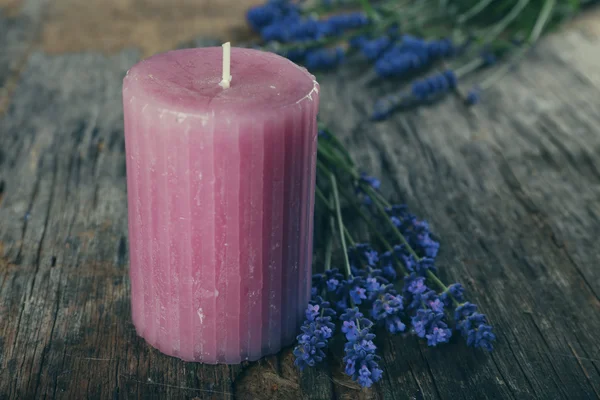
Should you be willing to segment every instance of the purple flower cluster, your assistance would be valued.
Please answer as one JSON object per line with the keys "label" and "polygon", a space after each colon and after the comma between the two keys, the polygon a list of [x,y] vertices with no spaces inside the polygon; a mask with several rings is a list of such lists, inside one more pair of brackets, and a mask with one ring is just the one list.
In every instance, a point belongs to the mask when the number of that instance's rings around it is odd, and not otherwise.
{"label": "purple flower cluster", "polygon": [[353,39],[350,44],[351,46],[360,50],[367,60],[371,61],[375,61],[387,50],[388,50],[393,43],[393,39],[388,35],[386,35],[373,39],[369,39],[364,36],[358,36]]}
{"label": "purple flower cluster", "polygon": [[336,292],[340,287],[344,281],[344,278],[337,268],[328,270],[323,273],[317,273],[313,274],[312,279],[312,283],[311,294],[312,298],[314,298],[324,291],[329,292]]}
{"label": "purple flower cluster", "polygon": [[343,61],[345,52],[344,47],[331,48],[307,45],[329,37],[341,36],[344,32],[364,27],[370,23],[368,18],[363,12],[354,12],[335,15],[322,19],[311,17],[303,17],[297,4],[283,0],[270,0],[266,4],[251,8],[247,13],[247,19],[254,30],[260,33],[262,39],[266,42],[292,43],[299,44],[297,48],[279,51],[281,54],[296,62],[304,62],[306,67],[311,70],[332,68]]}
{"label": "purple flower cluster", "polygon": [[[433,61],[442,58],[454,56],[455,50],[453,43],[448,39],[428,41],[408,35],[403,35],[399,44],[395,45],[388,50],[383,49],[373,58],[377,60],[375,64],[375,70],[379,76],[383,78],[403,76],[411,72],[430,66]],[[374,48],[371,42],[365,42],[369,49]]]}
{"label": "purple flower cluster", "polygon": [[304,56],[305,60],[304,65],[310,70],[324,69],[328,69],[332,68],[336,66],[343,61],[345,55],[345,51],[341,46],[336,48],[326,48],[318,49],[306,52]]}
{"label": "purple flower cluster", "polygon": [[357,305],[363,304],[363,300],[367,300],[366,291],[364,287],[364,278],[360,276],[352,276],[342,281],[341,281],[336,290],[335,295],[337,300],[335,304],[337,310],[341,312],[347,309],[352,302]]}
{"label": "purple flower cluster", "polygon": [[403,332],[405,331],[406,325],[401,321],[404,316],[404,304],[402,296],[396,294],[390,286],[387,290],[380,294],[376,299],[373,304],[371,312],[372,318],[387,329],[387,331],[393,334]]}
{"label": "purple flower cluster", "polygon": [[411,87],[411,91],[414,98],[420,101],[426,101],[433,97],[447,92],[455,88],[457,83],[457,79],[453,71],[449,70],[414,82]]}
{"label": "purple flower cluster", "polygon": [[[453,335],[453,328],[465,338],[468,346],[492,350],[495,337],[485,315],[478,313],[476,305],[464,301],[464,287],[458,282],[446,287],[436,276],[436,260],[440,247],[439,242],[433,238],[428,223],[411,214],[405,205],[388,206],[382,216],[380,210],[387,205],[378,193],[365,208],[370,211],[375,222],[381,222],[390,226],[389,231],[379,231],[386,237],[380,241],[390,249],[392,243],[400,243],[382,254],[370,243],[353,244],[348,250],[344,276],[338,269],[330,269],[313,275],[312,301],[306,311],[306,318],[294,352],[297,365],[302,367],[314,365],[323,359],[325,349],[334,329],[334,317],[340,315],[337,322],[346,338],[344,362],[346,373],[362,386],[367,388],[382,378],[382,372],[378,365],[379,358],[375,353],[373,328],[378,326],[393,334],[409,332],[426,341],[429,346],[437,346],[449,342]],[[360,202],[364,204],[364,197],[381,187],[380,180],[362,173],[357,181]],[[400,276],[404,285],[400,294],[396,288]],[[327,131],[327,137],[321,134],[322,140],[331,141],[331,133]],[[334,310],[319,295],[326,296],[333,306]],[[370,319],[365,318],[363,313],[369,314]],[[436,285],[437,291],[428,285]]]}
{"label": "purple flower cluster", "polygon": [[345,345],[345,372],[363,387],[370,387],[374,383],[380,380],[383,372],[378,366],[379,356],[375,355],[376,347],[373,341],[375,335],[371,332],[372,322],[364,317],[362,313],[356,308],[350,308],[340,318],[342,322],[342,332],[345,334],[347,341]]}
{"label": "purple flower cluster", "polygon": [[407,239],[411,247],[418,253],[420,257],[424,257],[430,259],[435,259],[439,251],[440,246],[438,242],[431,237],[429,225],[426,221],[420,220],[413,214],[408,211],[406,205],[395,205],[387,210],[393,223],[403,234]]}
{"label": "purple flower cluster", "polygon": [[297,336],[298,344],[294,349],[295,363],[301,370],[308,366],[313,366],[322,361],[325,356],[324,350],[328,345],[328,341],[333,335],[335,328],[332,318],[336,315],[335,311],[330,308],[329,303],[325,301],[322,298],[318,297],[310,303],[306,311],[306,319],[301,327],[302,333]]}
{"label": "purple flower cluster", "polygon": [[477,312],[477,306],[468,302],[467,302],[458,306],[455,311],[455,317],[457,328],[466,339],[467,345],[477,348],[482,348],[488,351],[493,351],[493,343],[496,337],[492,331],[492,327],[488,324],[486,316]]}
{"label": "purple flower cluster", "polygon": [[447,70],[441,73],[436,74],[426,78],[413,81],[409,92],[402,92],[394,93],[384,96],[376,101],[372,112],[371,119],[377,121],[383,120],[387,118],[396,110],[403,107],[407,107],[429,102],[438,98],[450,91],[455,89],[457,85],[457,78],[453,71]]}
{"label": "purple flower cluster", "polygon": [[446,321],[445,306],[436,293],[425,285],[425,278],[412,274],[405,278],[405,285],[404,290],[405,296],[409,304],[407,308],[414,311],[414,315],[411,316],[411,325],[416,335],[421,338],[426,338],[429,346],[436,346],[441,343],[447,343],[453,334]]}
{"label": "purple flower cluster", "polygon": [[464,100],[466,105],[471,106],[476,104],[479,103],[481,95],[481,90],[477,87],[475,87],[468,91],[468,92]]}
{"label": "purple flower cluster", "polygon": [[[374,74],[383,79],[396,78],[409,79],[429,70],[440,61],[455,58],[477,44],[474,35],[465,32],[464,39],[457,39],[461,35],[452,35],[452,39],[448,37],[424,38],[402,32],[396,19],[377,5],[373,5],[374,17],[362,12],[347,11],[343,4],[353,2],[349,0],[321,0],[321,10],[308,12],[301,0],[266,0],[265,4],[251,8],[247,13],[247,19],[251,27],[261,36],[265,48],[304,65],[310,70],[331,69],[342,63],[346,58],[346,51],[356,50],[373,66]],[[382,97],[375,102],[371,118],[377,121],[387,119],[395,110],[416,106],[436,100],[457,86],[457,78],[451,70],[413,81],[409,90],[395,91]],[[480,63],[471,70],[496,64],[500,49],[485,45],[479,50]],[[479,91],[473,90],[464,97],[465,105],[473,105],[479,102]]]}
{"label": "purple flower cluster", "polygon": [[268,0],[265,4],[258,6],[249,9],[246,16],[249,23],[255,31],[260,32],[267,27],[276,24],[280,24],[284,21],[296,21],[300,16],[300,11],[297,5],[290,1],[284,0]]}
{"label": "purple flower cluster", "polygon": [[[374,190],[378,191],[381,185],[380,180],[374,177],[370,176],[363,172],[360,177],[360,182],[365,183],[369,186]],[[356,188],[356,193],[363,196],[362,197],[364,204],[368,205],[372,205],[372,200],[370,197],[363,189],[359,184]]]}
{"label": "purple flower cluster", "polygon": [[464,287],[459,283],[454,283],[449,286],[445,291],[441,293],[439,297],[442,302],[448,307],[452,306],[453,302],[462,303],[464,300]]}

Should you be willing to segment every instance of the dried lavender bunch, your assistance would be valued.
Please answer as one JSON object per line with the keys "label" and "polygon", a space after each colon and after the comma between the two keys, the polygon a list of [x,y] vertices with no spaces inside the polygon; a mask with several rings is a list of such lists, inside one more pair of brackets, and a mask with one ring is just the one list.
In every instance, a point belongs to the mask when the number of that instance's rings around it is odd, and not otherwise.
{"label": "dried lavender bunch", "polygon": [[[405,205],[392,205],[378,192],[381,184],[378,179],[358,172],[350,155],[330,131],[322,130],[319,134],[317,189],[318,207],[322,207],[329,215],[328,241],[325,251],[325,269],[313,276],[313,299],[306,312],[307,317],[294,352],[298,367],[312,366],[325,359],[328,342],[335,332],[341,332],[346,338],[344,363],[346,373],[363,387],[369,387],[382,378],[382,371],[378,364],[375,328],[379,327],[389,334],[410,333],[420,338],[433,347],[448,343],[454,334],[463,336],[468,346],[492,351],[495,336],[486,316],[477,311],[477,306],[464,300],[464,286],[458,283],[446,286],[437,276],[436,260],[441,246],[431,232],[428,224],[409,212]],[[365,231],[361,227],[353,230],[343,218],[341,196],[353,213],[362,219],[368,228],[370,242],[358,243],[356,239]],[[333,243],[338,243],[337,250],[340,269],[331,268]]]}
{"label": "dried lavender bunch", "polygon": [[[434,102],[451,93],[461,97],[467,106],[479,103],[482,93],[500,79],[537,41],[542,34],[579,11],[582,6],[595,2],[591,0],[576,1],[570,0],[422,0],[317,0],[313,1],[269,0],[264,4],[247,10],[247,19],[251,27],[261,36],[261,48],[279,53],[298,63],[302,63],[311,71],[331,69],[344,62],[360,63],[379,79],[394,82],[384,86],[392,89],[374,103],[372,120],[386,119],[396,111]],[[485,68],[493,70],[486,76],[475,74],[476,85],[463,91],[461,87],[467,77]]]}

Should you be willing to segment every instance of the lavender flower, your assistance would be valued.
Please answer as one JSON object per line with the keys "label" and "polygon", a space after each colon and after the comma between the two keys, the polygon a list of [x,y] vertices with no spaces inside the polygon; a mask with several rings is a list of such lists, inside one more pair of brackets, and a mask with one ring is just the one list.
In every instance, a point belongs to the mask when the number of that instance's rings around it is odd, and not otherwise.
{"label": "lavender flower", "polygon": [[[374,190],[379,190],[381,183],[379,179],[370,176],[363,172],[360,177],[360,182],[365,183],[370,186]],[[363,201],[365,205],[372,205],[372,200],[367,194],[365,190],[358,184],[356,188],[356,194],[363,194]]]}
{"label": "lavender flower", "polygon": [[325,290],[328,292],[336,292],[339,288],[343,280],[343,276],[336,267],[331,269],[324,272],[326,273],[317,273],[313,274],[312,279],[312,293],[313,297]]}
{"label": "lavender flower", "polygon": [[255,31],[259,32],[264,28],[282,19],[299,18],[299,11],[297,5],[289,1],[275,0],[269,0],[266,4],[250,8],[248,11],[246,16],[249,23]]}
{"label": "lavender flower", "polygon": [[481,90],[477,87],[473,87],[467,94],[464,101],[466,105],[471,106],[476,104],[479,103],[481,95]]}
{"label": "lavender flower", "polygon": [[345,372],[363,387],[370,387],[374,383],[380,380],[383,372],[378,365],[379,358],[375,353],[376,347],[373,342],[375,335],[369,331],[374,324],[364,317],[357,308],[347,310],[340,318],[345,323],[342,329],[346,336],[345,353],[344,361],[346,365]]}
{"label": "lavender flower", "polygon": [[390,251],[388,251],[380,255],[380,261],[379,265],[382,272],[383,277],[390,281],[396,281],[397,274],[393,264],[394,262],[394,257]]}
{"label": "lavender flower", "polygon": [[430,270],[434,272],[436,271],[433,258],[426,257],[418,259],[419,260],[415,259],[414,255],[408,252],[405,248],[405,246],[395,246],[394,251],[397,258],[401,260],[404,266],[409,273],[415,273],[421,276],[425,276],[427,271]]}
{"label": "lavender flower", "polygon": [[[409,92],[392,93],[377,100],[370,118],[376,121],[384,120],[396,110],[400,108],[418,105],[435,99],[455,88],[457,84],[456,74],[449,70],[432,76],[414,81]],[[405,54],[397,60],[406,71],[420,67],[419,60],[417,56],[413,54]],[[378,64],[384,62],[381,58]]]}
{"label": "lavender flower", "polygon": [[467,302],[455,308],[455,317],[457,329],[461,332],[462,336],[466,338],[467,344],[469,346],[477,348],[482,348],[488,351],[492,351],[494,347],[492,343],[496,338],[492,331],[492,327],[488,325],[486,316],[477,312],[477,306],[471,303]]}
{"label": "lavender flower", "polygon": [[366,292],[368,296],[369,300],[373,300],[385,287],[380,280],[381,278],[377,279],[379,278],[374,276],[370,276],[366,278],[365,286]]}
{"label": "lavender flower", "polygon": [[328,69],[336,66],[341,63],[344,58],[344,54],[345,52],[343,48],[339,47],[338,48],[332,49],[327,48],[314,50],[310,52],[306,55],[305,62],[306,67],[310,70],[324,69]]}
{"label": "lavender flower", "polygon": [[387,212],[391,215],[391,219],[394,224],[404,235],[413,249],[422,257],[433,259],[437,256],[440,247],[439,242],[435,241],[431,236],[428,223],[418,219],[412,214],[408,212],[405,205],[398,205],[390,208]]}
{"label": "lavender flower", "polygon": [[446,343],[452,334],[445,320],[444,303],[439,299],[438,295],[425,284],[425,278],[417,275],[413,273],[405,278],[405,283],[404,292],[408,310],[416,312],[411,318],[411,324],[416,335],[421,338],[427,338],[428,346],[435,346],[441,343]]}
{"label": "lavender flower", "polygon": [[413,102],[412,98],[404,93],[394,93],[380,98],[376,101],[371,115],[371,119],[375,121],[381,121],[386,119],[396,110],[402,107],[409,106]]}
{"label": "lavender flower", "polygon": [[306,366],[313,366],[322,361],[325,356],[324,350],[328,344],[328,340],[332,337],[335,327],[331,319],[336,315],[335,311],[331,309],[329,303],[318,297],[316,300],[311,302],[306,311],[306,319],[301,327],[302,333],[297,336],[298,344],[294,349],[293,354],[296,356],[295,363],[302,371]]}
{"label": "lavender flower", "polygon": [[481,55],[482,60],[484,64],[484,66],[490,66],[494,65],[497,61],[497,58],[495,54],[489,51],[483,51]]}
{"label": "lavender flower", "polygon": [[423,338],[427,338],[427,342],[429,346],[436,346],[442,343],[447,343],[452,335],[452,331],[449,329],[447,324],[443,320],[445,316],[443,312],[437,312],[430,308],[422,308],[417,310],[416,315],[412,317],[411,322],[414,330],[418,337]]}
{"label": "lavender flower", "polygon": [[379,190],[379,189],[381,185],[381,181],[378,179],[374,177],[370,176],[363,172],[360,177],[361,181],[366,183],[370,186],[375,190]]}
{"label": "lavender flower", "polygon": [[453,55],[455,50],[452,42],[448,39],[428,41],[408,35],[404,35],[400,44],[397,45],[386,51],[378,60],[375,64],[375,69],[378,75],[383,78],[406,75],[406,74],[430,65],[432,61],[444,57],[448,57]]}
{"label": "lavender flower", "polygon": [[447,92],[450,90],[455,88],[457,83],[457,79],[453,71],[449,70],[420,80],[415,81],[412,85],[411,91],[414,98],[420,101],[425,101],[439,95]]}
{"label": "lavender flower", "polygon": [[364,288],[364,278],[359,276],[355,276],[341,281],[335,293],[336,299],[336,308],[341,312],[348,308],[349,298],[356,304],[360,305],[362,301],[367,299],[366,295],[366,291]]}
{"label": "lavender flower", "polygon": [[366,289],[356,286],[349,290],[349,293],[350,297],[355,304],[360,305],[363,301],[367,299],[366,293]]}
{"label": "lavender flower", "polygon": [[[348,253],[353,275],[358,276],[364,276],[368,273],[370,269],[376,267],[379,261],[379,253],[372,248],[370,244],[360,243],[362,244],[357,244],[353,247],[348,249]],[[366,269],[360,267],[366,267]]]}
{"label": "lavender flower", "polygon": [[454,300],[460,303],[464,302],[464,287],[459,283],[455,283],[448,286],[447,290],[441,293],[439,297],[442,302],[448,307],[452,306],[451,305],[453,300]]}
{"label": "lavender flower", "polygon": [[368,18],[364,13],[360,12],[353,12],[344,14],[334,15],[325,21],[325,23],[331,26],[335,34],[340,34],[348,30],[360,28],[365,26],[370,22]]}
{"label": "lavender flower", "polygon": [[371,40],[365,39],[357,43],[363,55],[370,61],[374,61],[380,57],[390,46],[393,43],[391,38],[387,35]]}
{"label": "lavender flower", "polygon": [[406,331],[406,326],[402,321],[403,313],[404,309],[402,296],[395,293],[390,289],[386,292],[382,293],[373,304],[371,314],[373,320],[382,325],[392,334]]}

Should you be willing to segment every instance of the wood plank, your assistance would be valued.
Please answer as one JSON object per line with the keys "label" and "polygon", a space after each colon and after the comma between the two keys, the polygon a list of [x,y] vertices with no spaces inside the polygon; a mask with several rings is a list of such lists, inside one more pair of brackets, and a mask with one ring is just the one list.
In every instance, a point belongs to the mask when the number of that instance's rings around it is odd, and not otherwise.
{"label": "wood plank", "polygon": [[593,242],[600,229],[600,112],[598,103],[600,42],[584,23],[546,39],[518,70],[509,75],[481,106],[468,111],[456,100],[400,116],[379,124],[364,123],[372,98],[386,89],[379,85],[363,90],[351,68],[320,78],[323,97],[322,115],[341,136],[365,169],[382,178],[388,194],[407,202],[417,214],[427,219],[441,239],[440,271],[447,281],[460,280],[467,284],[469,295],[490,317],[499,337],[496,351],[490,355],[469,350],[460,339],[440,349],[429,349],[411,338],[381,336],[377,342],[383,353],[384,380],[372,390],[358,390],[341,369],[342,342],[333,343],[331,364],[300,374],[292,365],[291,349],[261,361],[236,367],[191,365],[159,354],[137,337],[130,321],[127,267],[126,192],[120,88],[125,70],[139,59],[140,52],[126,50],[110,56],[91,52],[59,56],[36,52],[28,60],[10,104],[0,122],[0,184],[3,189],[0,205],[0,398],[127,398],[370,399],[421,398],[468,399],[527,398],[595,398],[600,390],[600,345],[594,334],[600,327],[600,257]]}
{"label": "wood plank", "polygon": [[39,33],[45,4],[45,0],[0,0],[0,111],[1,115],[15,86],[19,73],[25,62]]}
{"label": "wood plank", "polygon": [[60,53],[92,50],[110,53],[131,47],[140,48],[144,57],[172,49],[187,41],[191,41],[197,37],[218,37],[237,42],[250,36],[250,31],[245,23],[245,12],[251,5],[262,4],[262,0],[172,0],[167,2],[159,0],[91,0],[83,2],[79,0],[55,0],[49,11],[47,19],[43,27],[42,48],[48,53]]}

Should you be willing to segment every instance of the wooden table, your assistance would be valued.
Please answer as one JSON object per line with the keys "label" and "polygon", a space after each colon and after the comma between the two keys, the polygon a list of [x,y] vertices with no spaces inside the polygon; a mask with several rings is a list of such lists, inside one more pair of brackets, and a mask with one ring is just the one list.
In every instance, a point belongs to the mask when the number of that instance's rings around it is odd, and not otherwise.
{"label": "wooden table", "polygon": [[361,391],[342,373],[340,343],[334,345],[330,364],[301,374],[294,368],[291,348],[259,362],[230,367],[189,364],[162,355],[138,338],[130,321],[127,243],[125,161],[122,125],[121,80],[126,70],[143,56],[180,46],[200,36],[244,37],[243,12],[251,1],[229,0],[88,0],[0,0],[0,399],[35,399],[39,398],[310,399],[498,399],[584,399],[600,397],[600,55],[600,13],[593,11],[548,38],[477,107],[467,111],[457,100],[397,116],[382,124],[365,123],[364,114],[380,87],[362,93],[351,70],[320,77],[323,91],[322,116],[339,134],[365,169],[383,178],[386,194],[407,202],[414,212],[428,220],[443,244],[438,266],[446,281],[465,281],[470,296],[490,317],[499,339],[492,355],[467,349],[461,339],[439,349],[430,349],[413,338],[381,336],[377,343],[383,355],[384,380],[372,390]]}

